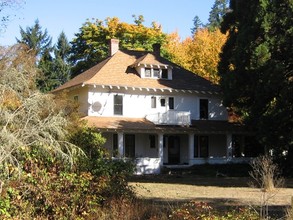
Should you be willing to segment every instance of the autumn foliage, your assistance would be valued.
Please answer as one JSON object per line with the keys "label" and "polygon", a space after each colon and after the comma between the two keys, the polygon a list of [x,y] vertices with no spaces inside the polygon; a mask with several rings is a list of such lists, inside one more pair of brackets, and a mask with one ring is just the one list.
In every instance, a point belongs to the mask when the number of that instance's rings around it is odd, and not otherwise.
{"label": "autumn foliage", "polygon": [[173,33],[168,36],[168,42],[166,46],[167,51],[171,54],[171,60],[175,63],[205,78],[217,84],[219,81],[219,77],[217,69],[218,64],[220,59],[219,55],[221,52],[222,47],[226,41],[227,35],[222,34],[219,29],[218,29],[212,31],[207,28],[202,28],[197,30],[193,37],[194,38],[189,37],[181,41],[177,32]]}

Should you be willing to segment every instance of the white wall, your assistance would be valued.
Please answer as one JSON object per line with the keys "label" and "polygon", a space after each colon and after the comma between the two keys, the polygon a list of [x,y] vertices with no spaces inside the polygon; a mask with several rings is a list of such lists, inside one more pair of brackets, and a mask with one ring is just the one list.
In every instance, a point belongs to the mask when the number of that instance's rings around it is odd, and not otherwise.
{"label": "white wall", "polygon": [[72,100],[74,100],[74,97],[77,96],[78,96],[79,109],[79,113],[80,112],[85,115],[88,115],[88,107],[89,109],[88,100],[88,87],[81,87],[74,90],[68,92],[68,98]]}
{"label": "white wall", "polygon": [[[198,96],[194,94],[175,94],[169,93],[165,95],[157,94],[156,95],[150,94],[143,94],[143,92],[137,89],[133,92],[131,88],[128,89],[128,94],[124,94],[121,92],[98,91],[98,90],[94,88],[90,88],[88,94],[88,114],[91,116],[113,116],[113,108],[114,96],[117,94],[123,96],[123,117],[142,118],[150,114],[163,113],[169,110],[168,107],[168,97],[174,97],[174,111],[186,111],[191,113],[191,119],[195,120],[199,120],[199,99],[209,99],[209,120],[227,120],[228,116],[227,112],[225,108],[222,104],[220,99],[208,97]],[[151,99],[152,95],[156,97],[156,108],[151,108]],[[166,98],[166,106],[162,107],[160,103],[161,98]],[[83,94],[79,99],[80,101],[85,94],[83,89]],[[83,110],[85,110],[85,102],[83,105]],[[131,95],[130,92],[136,93]]]}

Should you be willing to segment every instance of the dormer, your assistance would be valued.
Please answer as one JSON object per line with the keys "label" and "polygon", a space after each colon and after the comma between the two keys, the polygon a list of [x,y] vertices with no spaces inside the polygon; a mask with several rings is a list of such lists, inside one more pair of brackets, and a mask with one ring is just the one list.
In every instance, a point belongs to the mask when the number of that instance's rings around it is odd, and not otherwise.
{"label": "dormer", "polygon": [[141,64],[137,66],[136,65],[136,69],[139,74],[141,78],[158,79],[172,80],[172,67],[171,67],[167,65],[159,65],[145,64]]}
{"label": "dormer", "polygon": [[158,79],[172,80],[172,66],[162,62],[160,56],[160,45],[158,44],[154,44],[153,47],[153,53],[148,53],[137,60],[131,67],[135,68],[141,78]]}

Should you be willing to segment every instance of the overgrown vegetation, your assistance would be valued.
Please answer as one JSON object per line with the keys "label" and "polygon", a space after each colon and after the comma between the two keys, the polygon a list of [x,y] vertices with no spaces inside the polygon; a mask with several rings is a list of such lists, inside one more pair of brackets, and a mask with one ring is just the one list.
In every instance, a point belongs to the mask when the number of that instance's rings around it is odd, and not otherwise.
{"label": "overgrown vegetation", "polygon": [[40,93],[36,87],[35,81],[38,71],[35,66],[35,59],[21,45],[10,48],[1,48],[0,75],[0,111],[1,115],[0,124],[0,219],[87,219],[96,217],[99,210],[113,199],[129,199],[133,197],[132,191],[127,184],[127,177],[133,173],[133,165],[129,162],[111,160],[105,149],[101,147],[105,140],[102,136],[93,129],[86,127],[80,122],[76,120],[76,108],[65,100],[58,100],[53,95]]}

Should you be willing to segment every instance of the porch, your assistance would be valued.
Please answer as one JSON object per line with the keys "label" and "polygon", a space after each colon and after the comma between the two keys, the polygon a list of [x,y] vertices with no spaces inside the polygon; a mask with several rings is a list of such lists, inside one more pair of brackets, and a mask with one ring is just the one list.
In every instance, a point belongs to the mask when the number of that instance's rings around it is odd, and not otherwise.
{"label": "porch", "polygon": [[170,125],[158,125],[144,118],[134,119],[136,118],[112,117],[92,117],[88,116],[84,118],[89,122],[89,125],[95,126],[103,135],[107,140],[104,147],[107,148],[114,158],[129,158],[135,161],[137,168],[137,174],[155,174],[160,173],[162,166],[177,166],[179,165],[190,166],[198,164],[211,164],[242,163],[248,161],[250,157],[253,157],[257,148],[250,143],[246,143],[245,136],[247,136],[241,125],[230,123],[226,121],[196,120],[191,122],[190,126]]}

